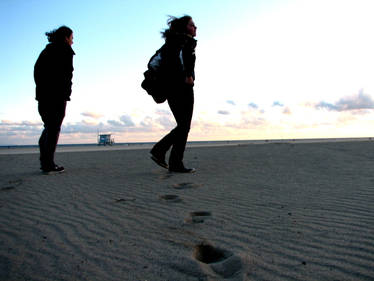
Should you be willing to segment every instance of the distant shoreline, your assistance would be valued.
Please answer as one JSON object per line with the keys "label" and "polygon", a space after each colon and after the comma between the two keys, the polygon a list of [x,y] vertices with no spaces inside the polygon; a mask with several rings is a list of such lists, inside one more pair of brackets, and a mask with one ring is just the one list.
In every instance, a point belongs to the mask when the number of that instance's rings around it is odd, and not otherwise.
{"label": "distant shoreline", "polygon": [[[320,138],[298,139],[276,139],[254,140],[240,140],[206,141],[190,141],[187,143],[187,147],[198,147],[221,146],[234,146],[239,145],[262,144],[287,143],[313,143],[336,142],[342,142],[373,141],[374,138],[370,137],[363,137],[359,138]],[[152,147],[155,142],[137,142],[133,143],[117,143],[110,145],[103,146],[96,143],[84,144],[58,144],[56,152],[72,152],[97,151],[139,149],[148,149]],[[0,154],[20,154],[39,153],[38,145],[0,145]]]}

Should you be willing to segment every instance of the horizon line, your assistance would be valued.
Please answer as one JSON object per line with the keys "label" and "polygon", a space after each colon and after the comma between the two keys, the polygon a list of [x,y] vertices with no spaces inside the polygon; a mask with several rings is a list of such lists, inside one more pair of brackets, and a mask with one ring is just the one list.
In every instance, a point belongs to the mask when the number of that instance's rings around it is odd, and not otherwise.
{"label": "horizon line", "polygon": [[[286,142],[323,142],[346,141],[370,141],[374,139],[374,137],[338,137],[336,138],[330,137],[326,138],[289,138],[285,139],[281,138],[275,139],[257,139],[235,140],[201,140],[187,141],[187,144],[210,143],[233,143],[231,144],[240,143],[263,143]],[[139,142],[116,142],[111,146],[122,145],[147,145],[154,144],[157,142],[153,141],[143,142],[139,141]],[[58,144],[57,147],[72,146],[91,146],[95,145],[100,146],[96,141],[91,143],[68,143]],[[29,147],[38,147],[38,144],[5,144],[0,146],[0,148],[6,148]]]}

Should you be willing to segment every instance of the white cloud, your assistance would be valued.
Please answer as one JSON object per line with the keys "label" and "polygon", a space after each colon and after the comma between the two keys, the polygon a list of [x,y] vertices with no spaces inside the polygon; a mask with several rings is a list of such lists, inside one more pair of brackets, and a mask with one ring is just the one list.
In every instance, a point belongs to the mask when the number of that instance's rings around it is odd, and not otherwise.
{"label": "white cloud", "polygon": [[120,122],[115,120],[108,120],[107,123],[112,126],[115,127],[121,127],[124,125]]}
{"label": "white cloud", "polygon": [[339,99],[338,101],[334,103],[330,103],[322,101],[315,105],[315,108],[320,109],[325,109],[333,111],[347,111],[373,109],[374,107],[374,101],[371,97],[370,95],[364,93],[362,89],[361,89],[358,94],[357,94]]}
{"label": "white cloud", "polygon": [[284,105],[278,101],[274,101],[272,106],[274,107],[279,106],[279,107],[283,107]]}
{"label": "white cloud", "polygon": [[221,115],[230,115],[230,112],[225,110],[218,110],[218,112],[217,113]]}
{"label": "white cloud", "polygon": [[253,109],[258,109],[258,105],[252,102],[248,104],[248,108],[249,107]]}
{"label": "white cloud", "polygon": [[5,126],[37,126],[37,127],[42,125],[42,123],[40,122],[26,121],[16,122],[18,121],[2,120],[1,119],[0,126],[6,127]]}
{"label": "white cloud", "polygon": [[101,119],[99,118],[103,117],[103,115],[98,113],[90,112],[85,112],[81,113],[82,116],[89,117],[95,119]]}
{"label": "white cloud", "polygon": [[131,117],[127,115],[122,115],[120,118],[121,121],[124,126],[129,127],[133,127],[135,125],[134,122],[133,122]]}

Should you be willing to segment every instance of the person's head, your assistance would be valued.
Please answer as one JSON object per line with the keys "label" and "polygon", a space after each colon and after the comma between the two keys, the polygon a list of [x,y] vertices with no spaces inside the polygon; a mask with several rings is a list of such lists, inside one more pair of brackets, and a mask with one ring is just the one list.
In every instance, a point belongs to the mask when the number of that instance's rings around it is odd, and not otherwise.
{"label": "person's head", "polygon": [[163,32],[162,33],[163,37],[166,37],[170,32],[173,33],[184,33],[194,37],[196,36],[196,30],[197,28],[194,23],[191,16],[185,15],[185,16],[178,18],[174,17],[170,17],[167,23],[168,23],[169,28]]}
{"label": "person's head", "polygon": [[70,45],[70,47],[73,43],[73,32],[69,27],[65,26],[62,26],[57,29],[45,33],[45,34],[47,37],[49,42],[54,43],[66,43]]}

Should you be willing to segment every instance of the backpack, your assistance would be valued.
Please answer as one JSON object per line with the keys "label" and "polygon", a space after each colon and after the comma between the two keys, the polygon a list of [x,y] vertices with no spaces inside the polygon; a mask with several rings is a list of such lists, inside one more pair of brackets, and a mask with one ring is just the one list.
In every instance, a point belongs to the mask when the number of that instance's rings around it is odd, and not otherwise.
{"label": "backpack", "polygon": [[166,84],[163,78],[162,71],[162,62],[161,51],[157,50],[156,52],[150,59],[147,66],[148,68],[144,73],[144,79],[141,84],[141,87],[150,95],[151,95],[155,102],[159,104],[165,102],[166,98]]}

